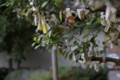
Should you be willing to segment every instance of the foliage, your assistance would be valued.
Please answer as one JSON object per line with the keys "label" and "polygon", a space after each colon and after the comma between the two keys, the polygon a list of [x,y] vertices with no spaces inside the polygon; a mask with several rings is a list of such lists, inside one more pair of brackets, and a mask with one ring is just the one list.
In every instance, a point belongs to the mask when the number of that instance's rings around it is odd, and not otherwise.
{"label": "foliage", "polygon": [[[117,20],[118,17],[117,12],[119,12],[120,2],[119,0],[99,0],[101,1],[95,0],[96,1],[90,0],[75,0],[76,2],[72,0],[65,0],[67,1],[59,0],[30,0],[28,1],[24,0],[28,3],[22,5],[22,2],[18,0],[6,0],[8,1],[0,6],[7,6],[20,9],[20,10],[21,11],[17,10],[16,11],[20,18],[25,17],[32,23],[36,26],[37,26],[36,35],[34,38],[35,43],[34,41],[33,45],[36,48],[40,47],[45,48],[51,51],[52,47],[54,46],[58,46],[59,50],[58,49],[58,53],[62,55],[66,58],[67,57],[71,60],[73,56],[76,62],[78,62],[82,61],[82,63],[83,63],[90,66],[93,64],[102,64],[100,63],[95,63],[91,61],[93,57],[104,57],[105,55],[106,42],[110,42],[111,46],[112,49],[113,45],[118,45],[120,36],[119,31],[117,28],[118,27]],[[98,35],[101,31],[102,32],[106,34],[106,41],[101,41],[97,39]],[[103,8],[102,12],[101,8]],[[114,35],[110,34],[114,33]],[[103,7],[106,6],[106,8]]]}
{"label": "foliage", "polygon": [[[104,69],[104,71],[101,67],[100,71],[96,72],[93,68],[88,68],[84,69],[80,68],[59,68],[58,70],[60,71],[58,72],[59,74],[58,73],[59,79],[60,80],[108,80],[108,75],[107,77],[108,69]],[[52,80],[52,73],[50,72],[45,73],[47,74],[43,74],[38,71],[39,72],[34,73],[36,74],[31,74],[30,78],[27,80],[41,80],[39,79],[44,80]]]}
{"label": "foliage", "polygon": [[6,68],[0,68],[0,80],[4,80],[4,79],[8,74],[8,69]]}
{"label": "foliage", "polygon": [[24,69],[20,69],[20,70],[13,71],[8,74],[5,78],[4,80],[27,80],[33,72],[29,70]]}
{"label": "foliage", "polygon": [[[16,13],[14,13],[12,12],[14,8],[13,7],[9,7],[9,10],[8,7],[3,6],[1,7],[0,8],[0,46],[1,44],[0,49],[0,51],[6,51],[8,53],[7,60],[14,59],[16,61],[23,59],[25,59],[24,54],[31,49],[31,45],[33,41],[32,37],[34,36],[35,27],[33,26],[26,20],[25,20],[24,16],[23,18],[18,18],[16,17]],[[1,0],[0,3],[1,4],[5,2],[4,0]],[[9,5],[13,4],[13,3],[9,3],[8,1]],[[13,1],[11,0],[6,0],[9,1]],[[15,2],[14,2],[15,5],[17,3]]]}
{"label": "foliage", "polygon": [[[108,80],[108,70],[106,67],[105,69],[101,68],[100,69],[97,73],[93,68],[85,68],[85,69],[78,67],[79,68],[73,67],[74,68],[68,67],[59,67],[58,71],[59,75],[58,73],[59,80]],[[47,71],[43,69],[33,70],[19,69],[21,70],[17,70],[10,73],[6,76],[5,80],[17,80],[15,79],[20,80],[53,80],[52,77],[52,72],[51,70]]]}

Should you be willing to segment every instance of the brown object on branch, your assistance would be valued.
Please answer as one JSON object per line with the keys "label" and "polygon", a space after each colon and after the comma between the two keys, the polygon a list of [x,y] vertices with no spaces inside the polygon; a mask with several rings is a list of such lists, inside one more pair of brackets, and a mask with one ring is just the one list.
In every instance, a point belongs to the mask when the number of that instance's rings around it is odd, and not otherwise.
{"label": "brown object on branch", "polygon": [[[112,62],[116,63],[116,66],[120,66],[120,59],[118,59],[106,57],[105,60],[105,62]],[[103,57],[94,57],[90,60],[93,61],[98,61],[103,62]]]}

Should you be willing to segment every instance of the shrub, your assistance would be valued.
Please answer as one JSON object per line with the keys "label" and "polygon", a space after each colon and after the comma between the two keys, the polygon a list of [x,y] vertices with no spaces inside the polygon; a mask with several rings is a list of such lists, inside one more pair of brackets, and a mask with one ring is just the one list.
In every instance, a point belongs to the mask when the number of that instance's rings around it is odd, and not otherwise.
{"label": "shrub", "polygon": [[0,80],[4,80],[4,79],[8,73],[8,69],[6,68],[0,68]]}
{"label": "shrub", "polygon": [[[105,69],[99,68],[101,69],[97,72],[92,68],[88,68],[84,69],[80,68],[74,68],[76,67],[72,68],[59,68],[59,72],[58,70],[59,74],[58,73],[59,80],[108,80],[108,74],[107,76],[108,72],[108,70],[106,67]],[[29,79],[26,80],[52,80],[52,74],[50,70],[49,72],[48,72],[44,74],[40,73],[41,72],[37,72],[35,73],[30,75]]]}

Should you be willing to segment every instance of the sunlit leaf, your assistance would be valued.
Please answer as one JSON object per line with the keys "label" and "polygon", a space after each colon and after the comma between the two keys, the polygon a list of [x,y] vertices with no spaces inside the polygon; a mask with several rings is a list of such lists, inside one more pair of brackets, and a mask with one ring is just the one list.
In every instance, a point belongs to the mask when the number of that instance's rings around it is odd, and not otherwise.
{"label": "sunlit leaf", "polygon": [[43,8],[44,7],[48,4],[48,1],[45,1],[42,5],[41,7]]}
{"label": "sunlit leaf", "polygon": [[60,11],[59,14],[60,21],[62,21],[62,11]]}
{"label": "sunlit leaf", "polygon": [[35,41],[32,45],[32,48],[36,43]]}
{"label": "sunlit leaf", "polygon": [[40,45],[38,45],[34,48],[36,49],[40,47]]}

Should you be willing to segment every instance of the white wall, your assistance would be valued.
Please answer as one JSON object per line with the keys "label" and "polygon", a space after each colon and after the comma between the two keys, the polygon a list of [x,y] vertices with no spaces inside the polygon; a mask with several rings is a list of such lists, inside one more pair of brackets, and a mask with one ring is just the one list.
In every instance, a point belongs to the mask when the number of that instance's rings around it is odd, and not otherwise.
{"label": "white wall", "polygon": [[[44,51],[40,53],[40,49],[39,49],[32,51],[26,54],[25,55],[27,59],[28,60],[23,60],[21,66],[22,67],[38,68],[41,68],[39,67],[43,68],[48,69],[52,66],[51,57],[51,53],[50,53],[46,51]],[[1,53],[0,54],[0,67],[8,67],[8,63],[6,59],[7,55],[7,53],[3,52]],[[58,59],[58,65],[61,66],[71,66],[72,64],[71,65],[72,61],[67,60],[69,59],[64,59],[64,57],[60,56]],[[13,67],[16,68],[16,64],[17,66],[16,62],[13,62]]]}
{"label": "white wall", "polygon": [[1,52],[0,55],[0,67],[7,67],[8,65],[6,58],[7,57],[7,53],[5,52]]}

